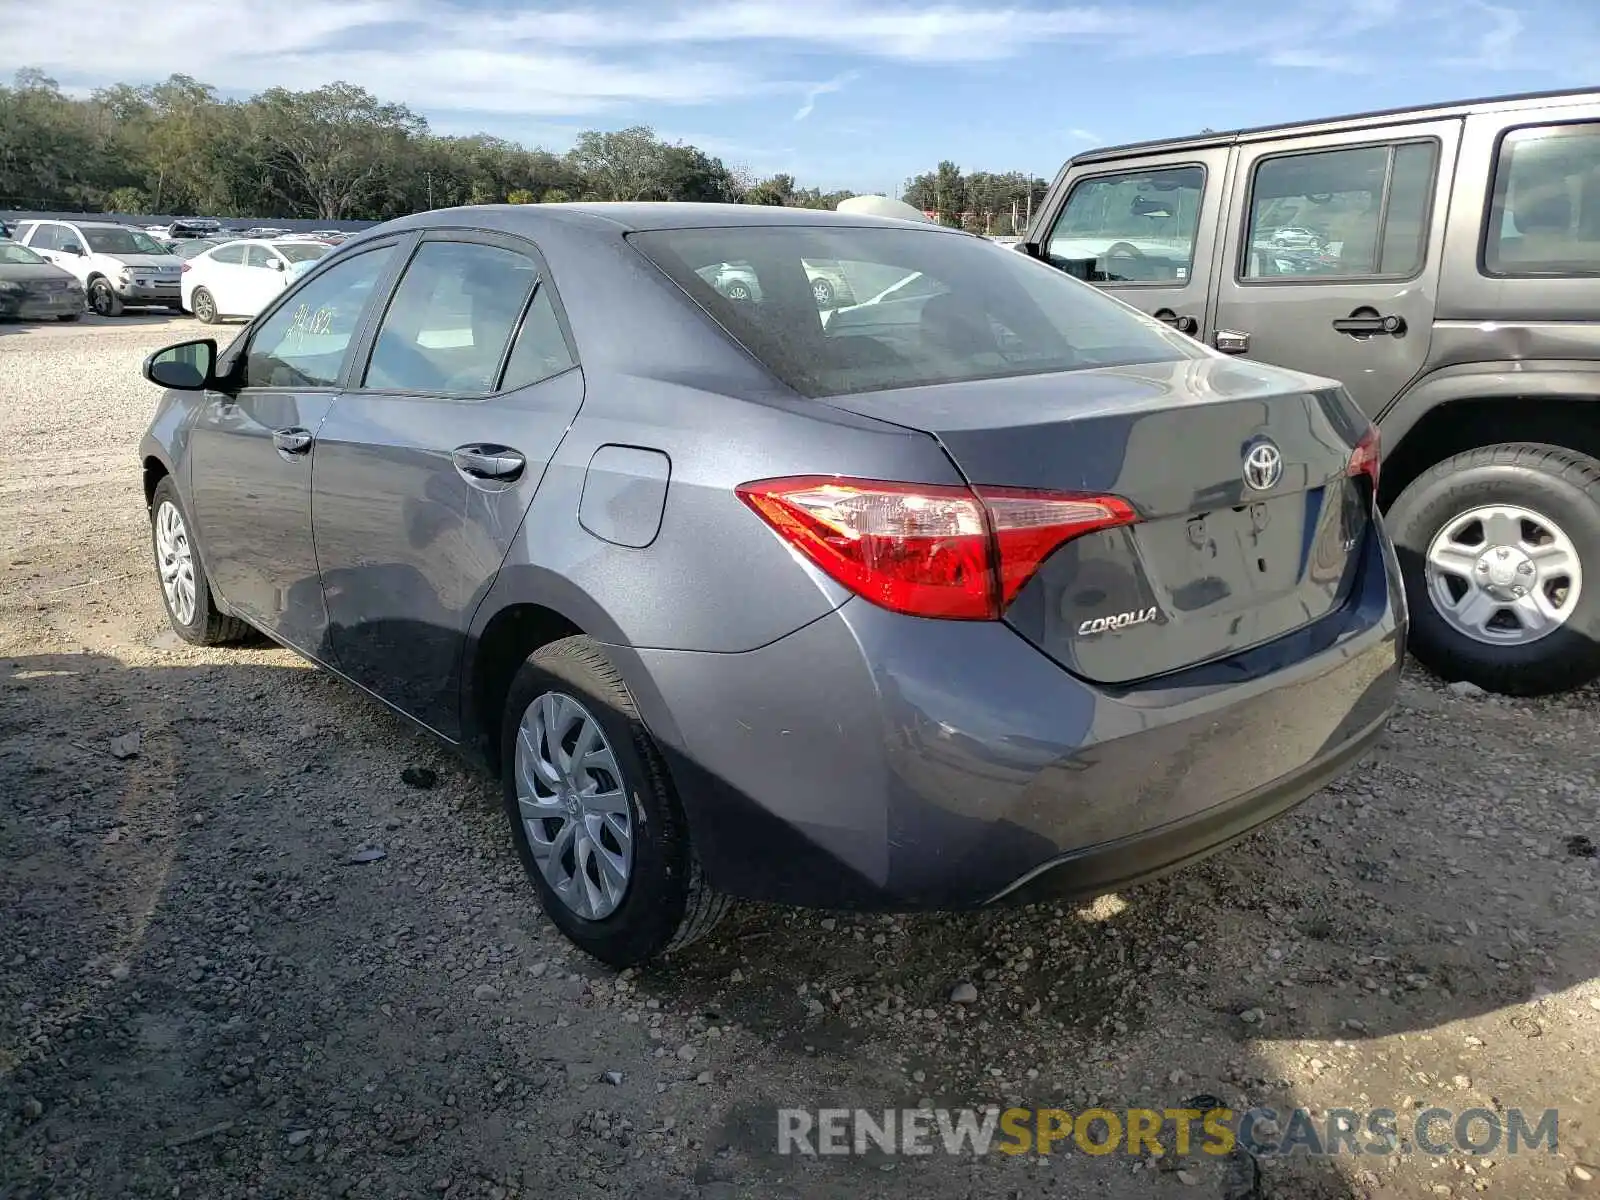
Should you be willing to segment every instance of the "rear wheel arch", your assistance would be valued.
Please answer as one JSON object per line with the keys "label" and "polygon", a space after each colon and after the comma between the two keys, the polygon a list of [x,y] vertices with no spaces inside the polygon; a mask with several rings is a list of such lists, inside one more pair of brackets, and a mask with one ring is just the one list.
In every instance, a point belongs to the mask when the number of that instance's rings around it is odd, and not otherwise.
{"label": "rear wheel arch", "polygon": [[470,649],[464,688],[466,703],[463,745],[471,748],[496,775],[501,767],[501,734],[503,712],[512,682],[528,656],[547,644],[587,632],[565,614],[540,603],[521,602],[502,607],[485,625]]}
{"label": "rear wheel arch", "polygon": [[1386,511],[1405,488],[1434,466],[1468,450],[1508,443],[1538,443],[1559,446],[1600,459],[1600,371],[1563,370],[1487,375],[1461,374],[1425,380],[1399,399],[1378,421],[1384,443],[1379,505]]}

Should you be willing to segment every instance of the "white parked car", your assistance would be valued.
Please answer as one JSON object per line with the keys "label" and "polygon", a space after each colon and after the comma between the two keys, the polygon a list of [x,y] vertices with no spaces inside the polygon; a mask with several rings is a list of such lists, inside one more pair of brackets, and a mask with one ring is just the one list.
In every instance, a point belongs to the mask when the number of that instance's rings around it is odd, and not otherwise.
{"label": "white parked car", "polygon": [[224,317],[253,317],[306,270],[333,248],[322,242],[291,240],[245,239],[224,243],[182,262],[181,305],[203,323],[212,323]]}
{"label": "white parked car", "polygon": [[179,307],[179,261],[170,251],[142,230],[110,222],[31,220],[20,224],[17,239],[42,257],[76,277],[87,293],[89,307],[100,316],[119,316],[125,305]]}

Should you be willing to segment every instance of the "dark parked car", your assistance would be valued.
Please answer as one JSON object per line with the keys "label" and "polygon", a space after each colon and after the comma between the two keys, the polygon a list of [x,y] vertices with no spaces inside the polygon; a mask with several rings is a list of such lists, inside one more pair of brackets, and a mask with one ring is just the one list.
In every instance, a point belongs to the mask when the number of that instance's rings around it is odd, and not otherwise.
{"label": "dark parked car", "polygon": [[[1224,356],[1027,257],[953,230],[833,213],[737,205],[507,205],[427,212],[366,231],[316,264],[222,351],[209,339],[175,345],[147,360],[146,378],[167,388],[141,448],[155,555],[170,621],[189,642],[223,643],[256,628],[366,691],[499,774],[514,840],[552,921],[607,963],[635,963],[703,934],[731,896],[861,910],[952,909],[1111,889],[1213,851],[1287,809],[1354,763],[1379,734],[1393,703],[1406,623],[1394,556],[1373,507],[1379,462],[1372,427],[1336,383]],[[881,283],[893,320],[818,311],[806,264],[820,260]],[[749,265],[760,296],[729,300],[703,272],[730,260]]]}
{"label": "dark parked car", "polygon": [[0,318],[77,320],[86,309],[85,293],[77,279],[68,272],[54,266],[20,243],[0,242]]}

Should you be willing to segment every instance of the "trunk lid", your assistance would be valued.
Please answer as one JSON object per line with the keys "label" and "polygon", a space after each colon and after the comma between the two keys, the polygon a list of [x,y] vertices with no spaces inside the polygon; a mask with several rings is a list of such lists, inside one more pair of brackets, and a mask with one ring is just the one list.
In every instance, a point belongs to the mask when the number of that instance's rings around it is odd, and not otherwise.
{"label": "trunk lid", "polygon": [[[1074,673],[1101,683],[1128,683],[1242,652],[1309,624],[1339,607],[1349,594],[1371,522],[1369,482],[1348,476],[1349,456],[1368,426],[1336,383],[1269,367],[1209,356],[1193,360],[858,394],[830,399],[828,404],[934,434],[971,483],[1121,496],[1139,511],[1141,522],[1076,538],[1055,550],[1013,600],[1004,617],[1017,631]],[[1246,458],[1259,449],[1257,466],[1270,468],[1274,449],[1282,470],[1268,487],[1252,487],[1246,480]]]}

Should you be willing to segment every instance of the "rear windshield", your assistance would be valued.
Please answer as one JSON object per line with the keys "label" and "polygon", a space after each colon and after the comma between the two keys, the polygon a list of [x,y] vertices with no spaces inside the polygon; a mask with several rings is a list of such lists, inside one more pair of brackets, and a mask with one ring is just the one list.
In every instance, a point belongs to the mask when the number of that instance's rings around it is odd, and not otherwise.
{"label": "rear windshield", "polygon": [[275,243],[274,247],[287,261],[294,263],[319,259],[328,253],[333,247],[317,243]]}
{"label": "rear windshield", "polygon": [[778,378],[804,395],[820,396],[1173,360],[1201,356],[1201,349],[1077,280],[988,240],[929,229],[808,226],[766,226],[653,231],[631,235],[630,241],[690,295]]}

